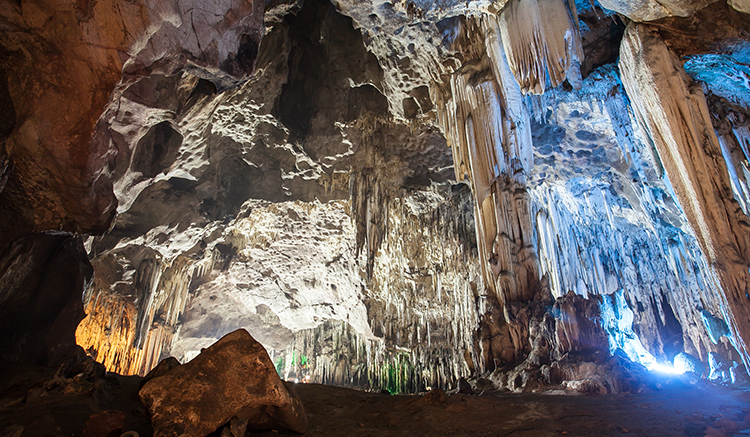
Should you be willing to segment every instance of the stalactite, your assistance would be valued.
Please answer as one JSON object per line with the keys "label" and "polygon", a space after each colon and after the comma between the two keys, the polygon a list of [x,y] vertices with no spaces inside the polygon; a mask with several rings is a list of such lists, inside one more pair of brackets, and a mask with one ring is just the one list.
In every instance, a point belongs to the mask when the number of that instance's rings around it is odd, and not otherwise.
{"label": "stalactite", "polygon": [[580,71],[578,71],[583,55],[577,21],[577,15],[564,0],[512,0],[500,14],[500,28],[510,67],[524,93],[543,94],[549,82],[553,89],[568,78],[571,83],[580,87]]}
{"label": "stalactite", "polygon": [[677,353],[685,352],[705,360],[711,351],[739,360],[738,355],[726,347],[726,339],[717,346],[708,341],[701,315],[703,308],[718,315],[724,298],[713,293],[718,280],[706,261],[671,188],[668,179],[664,179],[660,161],[647,136],[636,121],[615,68],[605,67],[594,72],[584,81],[582,90],[573,92],[554,90],[531,102],[535,119],[543,123],[535,127],[535,155],[537,164],[530,181],[541,270],[549,279],[551,291],[556,298],[572,290],[581,296],[601,296],[614,300],[614,293],[621,293],[625,308],[634,313],[631,329],[637,334],[637,347],[649,354],[645,359],[649,366],[670,363]]}
{"label": "stalactite", "polygon": [[374,255],[372,276],[362,293],[374,337],[367,337],[344,321],[328,321],[315,327],[295,332],[293,340],[282,350],[273,350],[272,354],[282,377],[301,381],[350,386],[375,390],[385,389],[397,393],[423,391],[429,387],[449,388],[454,381],[471,373],[465,356],[478,363],[482,361],[474,347],[473,338],[478,312],[475,290],[483,287],[474,241],[471,195],[464,185],[445,185],[408,193],[392,199],[385,206],[382,241]]}
{"label": "stalactite", "polygon": [[708,100],[711,117],[730,180],[731,188],[735,199],[746,216],[750,211],[750,168],[747,163],[750,158],[750,129],[748,123],[750,110],[728,101],[721,96],[709,95]]}
{"label": "stalactite", "polygon": [[631,24],[627,30],[621,46],[620,68],[626,90],[640,121],[649,133],[676,194],[706,258],[719,279],[717,294],[724,301],[717,309],[729,323],[732,333],[731,340],[748,368],[750,361],[746,341],[750,336],[750,306],[747,297],[747,284],[750,279],[748,271],[748,245],[747,218],[731,195],[731,183],[721,151],[721,146],[713,130],[704,94],[687,76],[679,62],[666,45],[647,25]]}
{"label": "stalactite", "polygon": [[[137,267],[132,266],[122,255],[115,253],[101,257],[96,261],[97,277],[84,296],[87,318],[82,321],[76,332],[77,342],[110,371],[119,373],[144,375],[168,354],[181,316],[185,310],[191,281],[201,275],[212,262],[211,258],[196,262],[186,257],[179,257],[169,264],[153,253],[140,258]],[[107,282],[119,273],[121,278],[113,284]],[[121,263],[121,271],[114,266]]]}
{"label": "stalactite", "polygon": [[475,198],[475,214],[478,249],[486,286],[492,291],[484,306],[484,315],[478,332],[494,340],[478,342],[482,364],[490,371],[502,363],[511,363],[523,357],[528,351],[528,317],[523,304],[536,298],[541,288],[538,263],[533,238],[533,227],[526,178],[533,167],[531,133],[531,125],[521,90],[506,59],[502,33],[496,16],[490,15],[462,23],[462,37],[457,39],[457,49],[465,52],[464,66],[450,77],[450,88],[440,100],[439,118],[445,129],[448,142],[453,150],[454,166],[457,179],[470,181]]}
{"label": "stalactite", "polygon": [[136,318],[136,307],[126,299],[99,294],[98,296],[89,298],[85,308],[87,316],[79,326],[76,332],[76,341],[90,355],[105,366],[108,370],[128,374],[134,373],[133,369],[139,368],[140,356],[140,350],[133,347],[135,339],[136,330],[131,327]]}
{"label": "stalactite", "polygon": [[[537,14],[531,4],[510,4],[498,26],[492,16],[463,22],[463,37],[456,38],[456,48],[464,54],[464,64],[450,79],[450,90],[445,89],[439,116],[453,151],[457,179],[470,179],[476,199],[477,239],[486,281],[499,299],[494,310],[488,305],[480,320],[478,335],[489,337],[478,345],[486,365],[505,366],[531,354],[510,373],[531,371],[534,365],[538,324],[543,319],[533,302],[544,299],[545,280],[558,301],[571,292],[594,301],[624,290],[624,298],[635,313],[632,328],[648,348],[650,363],[669,361],[682,350],[704,358],[719,346],[721,354],[733,355],[727,348],[708,343],[700,313],[703,308],[726,317],[724,299],[712,292],[718,280],[700,253],[709,249],[701,233],[697,244],[675,201],[671,178],[662,182],[662,151],[653,149],[643,130],[633,122],[627,99],[623,95],[615,72],[604,70],[587,79],[581,91],[551,90],[539,97],[523,97],[524,80],[541,75],[539,65],[519,62],[516,43],[527,49],[542,39],[539,35],[515,41],[508,34],[507,16]],[[567,126],[593,116],[602,118],[607,131]],[[558,324],[557,340],[569,344],[576,332]],[[516,389],[526,385],[528,373],[521,384],[499,375],[501,385]],[[574,141],[559,145],[544,138],[574,136]],[[566,127],[553,127],[559,118],[566,118]],[[534,153],[534,164],[526,157]]]}
{"label": "stalactite", "polygon": [[505,301],[529,300],[533,296],[538,274],[529,236],[531,231],[528,200],[525,190],[525,176],[532,166],[530,124],[519,87],[511,74],[503,52],[499,28],[495,17],[486,17],[480,22],[467,22],[465,32],[480,31],[478,37],[485,49],[480,60],[467,64],[450,78],[450,97],[440,112],[440,119],[444,126],[453,154],[457,180],[470,179],[476,198],[476,215],[478,242],[481,260],[485,270],[485,281]]}
{"label": "stalactite", "polygon": [[[669,361],[681,349],[703,358],[709,349],[696,308],[717,307],[717,301],[709,291],[714,279],[692,237],[651,219],[648,215],[638,217],[639,222],[628,223],[625,214],[638,214],[635,209],[609,210],[618,201],[607,192],[593,187],[576,199],[581,206],[574,209],[567,199],[571,195],[564,186],[548,186],[534,191],[533,195],[537,218],[540,257],[544,272],[549,275],[551,288],[555,296],[560,296],[570,289],[583,296],[609,295],[620,289],[626,289],[631,306],[643,308],[636,317],[636,329],[644,339],[650,339],[648,346],[651,353]],[[666,317],[676,317],[679,322],[680,332],[672,332],[665,328],[669,321]],[[659,215],[657,201],[652,197],[654,203],[643,206]],[[678,347],[669,343],[676,334],[684,346]]]}
{"label": "stalactite", "polygon": [[[461,376],[488,376],[500,387],[518,391],[550,384],[570,388],[592,383],[595,392],[616,391],[627,385],[614,376],[627,360],[607,353],[632,340],[631,358],[665,362],[679,351],[705,359],[711,353],[730,353],[720,328],[709,343],[705,331],[727,319],[737,345],[741,312],[731,311],[713,289],[735,284],[739,300],[748,265],[736,262],[750,245],[738,230],[748,220],[731,209],[730,186],[745,212],[748,208],[748,134],[740,113],[729,112],[716,142],[699,92],[651,72],[630,31],[620,64],[627,87],[645,87],[647,97],[630,98],[645,129],[636,127],[613,66],[600,68],[583,81],[578,70],[583,56],[574,0],[513,0],[490,5],[491,12],[410,24],[398,29],[374,16],[354,27],[327,2],[306,2],[307,12],[279,21],[269,30],[257,73],[245,82],[207,82],[208,71],[185,70],[169,77],[145,77],[120,89],[106,119],[120,151],[115,188],[121,201],[116,226],[92,246],[98,277],[86,296],[89,318],[79,327],[79,342],[113,371],[143,374],[169,353],[186,362],[226,332],[243,327],[265,345],[283,378],[405,393],[447,386]],[[143,104],[141,95],[159,94],[166,101]],[[650,107],[650,98],[664,93],[664,108]],[[706,177],[725,164],[730,176]],[[673,155],[676,143],[695,149]],[[675,195],[689,214],[685,222]],[[451,159],[457,184],[449,181]],[[685,135],[665,146],[674,132]],[[725,202],[708,202],[718,192]]]}

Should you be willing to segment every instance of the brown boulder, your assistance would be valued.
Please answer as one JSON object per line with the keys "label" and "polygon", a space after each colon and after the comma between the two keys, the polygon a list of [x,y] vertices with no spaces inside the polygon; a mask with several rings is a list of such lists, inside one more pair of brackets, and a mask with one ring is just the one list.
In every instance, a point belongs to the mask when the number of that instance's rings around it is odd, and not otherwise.
{"label": "brown boulder", "polygon": [[164,375],[176,367],[180,366],[181,364],[176,358],[171,356],[167,358],[160,361],[157,366],[147,373],[142,382],[141,387],[149,381],[154,378]]}
{"label": "brown boulder", "polygon": [[155,437],[166,436],[204,436],[214,431],[235,417],[241,420],[249,420],[248,428],[284,428],[303,433],[307,430],[307,420],[301,401],[287,389],[279,377],[264,347],[252,338],[246,330],[240,329],[225,336],[204,351],[193,360],[147,382],[138,393],[151,415]]}

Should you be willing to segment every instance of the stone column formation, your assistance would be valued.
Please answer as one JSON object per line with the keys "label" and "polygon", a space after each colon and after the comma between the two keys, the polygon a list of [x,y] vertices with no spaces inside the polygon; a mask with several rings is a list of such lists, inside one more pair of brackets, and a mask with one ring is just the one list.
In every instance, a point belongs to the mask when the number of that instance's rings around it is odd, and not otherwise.
{"label": "stone column formation", "polygon": [[169,354],[185,362],[228,333],[244,327],[263,345],[282,378],[403,391],[447,386],[460,377],[487,376],[499,387],[519,390],[544,385],[578,387],[581,380],[596,380],[594,392],[626,387],[621,378],[591,376],[591,367],[616,375],[616,350],[649,367],[671,365],[680,353],[707,362],[711,352],[737,368],[750,366],[749,225],[750,98],[747,94],[750,36],[747,1],[602,1],[603,8],[570,0],[527,0],[460,2],[311,0],[188,2],[34,1],[11,2],[3,9],[0,48],[0,165],[0,245],[13,248],[1,260],[11,278],[19,247],[47,247],[18,240],[43,231],[82,234],[95,274],[82,291],[87,318],[78,326],[77,342],[111,371],[143,375]]}
{"label": "stone column formation", "polygon": [[678,61],[661,39],[646,25],[632,24],[626,32],[621,48],[620,68],[624,83],[640,121],[645,125],[655,145],[670,181],[705,256],[718,277],[722,300],[721,317],[728,321],[732,333],[731,340],[747,367],[749,351],[745,340],[750,334],[750,303],[747,296],[750,260],[748,256],[748,218],[731,194],[729,176],[718,139],[712,125],[706,100],[702,90],[694,86]]}

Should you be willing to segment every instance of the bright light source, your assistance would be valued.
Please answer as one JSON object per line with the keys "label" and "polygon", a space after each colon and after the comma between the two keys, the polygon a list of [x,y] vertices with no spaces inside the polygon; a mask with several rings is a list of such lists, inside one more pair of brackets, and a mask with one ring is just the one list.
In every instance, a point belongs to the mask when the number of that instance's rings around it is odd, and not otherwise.
{"label": "bright light source", "polygon": [[654,363],[649,370],[661,373],[676,374],[682,374],[687,370],[681,369],[675,367]]}
{"label": "bright light source", "polygon": [[624,296],[624,290],[621,289],[609,296],[604,296],[601,308],[603,325],[608,334],[611,354],[619,349],[623,351],[631,361],[640,363],[650,371],[660,373],[681,374],[688,370],[658,363],[655,357],[647,351],[632,328],[634,313],[629,307]]}

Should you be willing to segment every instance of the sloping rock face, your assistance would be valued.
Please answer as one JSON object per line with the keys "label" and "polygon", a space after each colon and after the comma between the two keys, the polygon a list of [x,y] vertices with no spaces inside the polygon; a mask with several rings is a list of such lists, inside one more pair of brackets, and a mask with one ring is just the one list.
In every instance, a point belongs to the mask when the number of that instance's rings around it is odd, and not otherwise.
{"label": "sloping rock face", "polygon": [[206,436],[234,418],[262,429],[281,428],[303,433],[307,431],[307,419],[301,402],[297,396],[288,391],[276,372],[263,346],[257,342],[244,330],[238,330],[225,336],[188,363],[174,368],[146,382],[139,394],[151,416],[155,436]]}
{"label": "sloping rock face", "polygon": [[173,71],[189,62],[220,69],[238,78],[251,73],[263,29],[263,1],[192,2],[172,3],[141,1],[122,3],[114,1],[50,2],[33,0],[6,3],[1,11],[2,21],[0,52],[0,94],[4,118],[0,130],[2,173],[0,187],[0,225],[1,245],[20,235],[47,230],[58,230],[98,234],[106,231],[115,212],[117,200],[112,191],[117,146],[95,125],[110,99],[110,93],[124,74],[148,74],[154,71]]}

